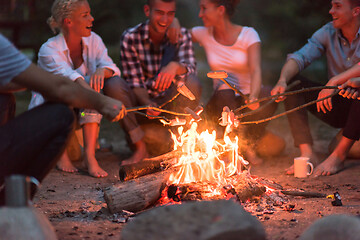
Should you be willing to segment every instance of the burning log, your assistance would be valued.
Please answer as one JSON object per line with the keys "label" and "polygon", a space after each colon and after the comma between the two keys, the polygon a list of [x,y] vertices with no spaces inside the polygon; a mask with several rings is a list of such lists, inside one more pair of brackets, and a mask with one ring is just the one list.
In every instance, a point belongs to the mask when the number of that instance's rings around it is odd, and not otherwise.
{"label": "burning log", "polygon": [[138,163],[126,165],[121,166],[119,170],[119,175],[120,181],[126,181],[146,175],[161,171],[165,169],[172,164],[175,160],[181,156],[181,151],[172,151],[165,154],[156,157],[144,159],[144,161]]}
{"label": "burning log", "polygon": [[124,182],[119,183],[104,189],[104,197],[108,207],[111,213],[116,213],[120,212],[124,210],[135,212],[142,210],[155,203],[159,199],[161,192],[164,188],[170,172],[170,170],[164,171],[148,175],[134,179]]}
{"label": "burning log", "polygon": [[255,197],[262,196],[266,191],[266,187],[261,184],[260,184],[254,180],[245,173],[235,176],[236,184],[232,184],[237,195],[240,201],[244,202]]}

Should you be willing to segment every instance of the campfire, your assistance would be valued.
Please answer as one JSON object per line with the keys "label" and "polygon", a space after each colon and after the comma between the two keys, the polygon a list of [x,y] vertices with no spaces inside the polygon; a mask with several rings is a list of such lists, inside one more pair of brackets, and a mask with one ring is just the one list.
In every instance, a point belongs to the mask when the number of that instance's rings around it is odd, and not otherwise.
{"label": "campfire", "polygon": [[275,194],[274,188],[281,187],[269,181],[251,176],[247,161],[241,155],[239,148],[239,136],[230,137],[233,128],[237,124],[232,113],[225,108],[221,121],[225,129],[224,137],[220,140],[216,139],[216,132],[207,130],[198,133],[198,122],[192,121],[187,127],[179,126],[176,132],[171,133],[174,144],[174,150],[166,154],[146,160],[140,163],[120,167],[119,175],[122,184],[117,184],[105,190],[105,199],[111,212],[117,212],[124,210],[136,212],[152,206],[172,204],[179,204],[186,201],[215,200],[222,199],[232,199],[240,203],[250,203],[254,201],[258,203],[260,198],[275,205],[280,205],[286,201],[284,195],[280,196],[279,191]]}

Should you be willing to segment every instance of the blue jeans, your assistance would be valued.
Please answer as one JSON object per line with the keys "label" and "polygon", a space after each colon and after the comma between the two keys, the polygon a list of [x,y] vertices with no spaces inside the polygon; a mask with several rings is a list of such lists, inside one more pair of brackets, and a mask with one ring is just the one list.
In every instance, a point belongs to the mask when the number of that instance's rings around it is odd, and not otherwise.
{"label": "blue jeans", "polygon": [[[63,104],[45,103],[18,116],[4,125],[0,127],[0,189],[4,182],[5,177],[14,174],[20,174],[34,177],[41,182],[48,173],[55,165],[58,159],[65,149],[68,138],[73,129],[75,117],[73,111]],[[4,204],[4,188],[0,192],[0,206]],[[36,193],[33,190],[31,197]]]}
{"label": "blue jeans", "polygon": [[[217,130],[217,137],[222,139],[224,131],[224,127],[222,127],[218,124],[223,110],[223,107],[228,106],[230,110],[234,110],[245,104],[245,99],[240,96],[236,96],[234,90],[228,89],[224,90],[215,91],[212,97],[211,97],[204,110],[208,124]],[[255,144],[263,135],[268,122],[259,124],[241,125],[241,129],[243,132],[245,138],[249,140],[248,144]],[[270,117],[273,115],[277,107],[277,103],[272,103],[259,112],[241,119],[242,122],[259,120]],[[262,87],[259,96],[259,98],[265,97],[270,95],[271,87]],[[244,113],[250,111],[250,109],[246,108],[239,113]],[[260,102],[260,107],[268,102],[267,101]]]}

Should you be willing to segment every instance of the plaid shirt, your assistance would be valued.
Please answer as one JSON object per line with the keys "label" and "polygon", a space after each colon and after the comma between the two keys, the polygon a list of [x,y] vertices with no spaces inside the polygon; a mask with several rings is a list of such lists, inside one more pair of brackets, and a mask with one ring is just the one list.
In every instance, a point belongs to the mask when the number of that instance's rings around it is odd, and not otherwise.
{"label": "plaid shirt", "polygon": [[[123,78],[129,83],[131,88],[146,88],[151,97],[155,97],[161,94],[153,87],[159,70],[164,48],[170,43],[167,37],[165,37],[163,42],[160,46],[160,48],[156,48],[149,36],[149,23],[147,22],[139,24],[133,28],[127,29],[122,35],[120,43],[120,52]],[[173,60],[183,65],[187,70],[186,74],[179,76],[180,78],[184,78],[188,75],[196,72],[196,64],[192,42],[190,33],[184,28],[181,29],[182,37],[177,45],[176,58]]]}

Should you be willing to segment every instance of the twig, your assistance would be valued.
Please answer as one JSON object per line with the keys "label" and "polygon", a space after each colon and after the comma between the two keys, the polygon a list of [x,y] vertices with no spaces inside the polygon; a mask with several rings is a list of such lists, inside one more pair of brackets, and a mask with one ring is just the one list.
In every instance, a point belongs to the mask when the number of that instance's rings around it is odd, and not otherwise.
{"label": "twig", "polygon": [[249,98],[238,89],[234,86],[236,85],[231,85],[227,80],[223,78],[218,78],[222,81],[233,90],[240,95],[246,100]]}
{"label": "twig", "polygon": [[311,198],[326,198],[327,196],[327,194],[315,192],[299,191],[283,190],[280,192],[286,195],[295,196],[299,196]]}
{"label": "twig", "polygon": [[[306,92],[319,90],[326,89],[338,89],[338,86],[320,86],[316,87],[304,88],[303,89],[281,93],[274,95],[262,98],[252,102],[248,104],[246,104],[237,109],[234,110],[234,114],[235,113],[247,107],[252,104],[261,102],[272,99],[276,99],[281,96],[286,96],[293,95]],[[289,84],[289,88],[290,90],[290,86]]]}
{"label": "twig", "polygon": [[170,103],[176,99],[180,94],[179,91],[175,96],[168,101],[159,106],[159,108],[162,108],[169,103]]}
{"label": "twig", "polygon": [[180,116],[189,116],[192,114],[185,113],[181,113],[168,110],[162,109],[157,107],[147,106],[138,106],[140,107],[127,108],[126,111],[129,112],[134,112],[138,111],[151,109],[156,111],[170,114]]}
{"label": "twig", "polygon": [[[336,95],[337,95],[340,90],[337,90],[332,94],[326,97],[312,101],[310,102],[297,107],[284,112],[273,116],[271,117],[256,121],[241,122],[239,123],[243,125],[252,124],[257,124],[273,120],[280,117],[298,110],[306,107],[313,104],[324,100],[328,98],[330,98]],[[238,118],[243,118],[243,115],[241,115],[236,118],[240,119]]]}

